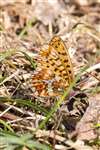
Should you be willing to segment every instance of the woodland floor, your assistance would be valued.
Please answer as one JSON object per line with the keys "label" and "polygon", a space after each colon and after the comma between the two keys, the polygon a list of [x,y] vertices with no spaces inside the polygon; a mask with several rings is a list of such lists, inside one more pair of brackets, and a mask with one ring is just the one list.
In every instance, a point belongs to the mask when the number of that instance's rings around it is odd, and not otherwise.
{"label": "woodland floor", "polygon": [[[0,0],[0,149],[3,150],[56,150],[99,150],[100,144],[100,0],[26,0]],[[73,81],[69,86],[61,95],[56,95],[52,86],[55,79],[52,76],[52,83],[48,81],[51,79],[44,69],[40,75],[38,71],[39,67],[39,55],[42,49],[48,49],[49,43],[54,36],[61,37],[65,44],[70,56],[73,67],[69,69],[74,72],[74,77]],[[61,83],[54,85],[57,89],[61,87]],[[44,76],[48,77],[46,81],[39,82],[44,79]],[[41,62],[44,66],[43,58],[41,58]],[[48,59],[48,64],[52,62]],[[57,69],[59,73],[59,67]],[[51,90],[52,96],[49,90]],[[45,93],[48,91],[49,94]]]}

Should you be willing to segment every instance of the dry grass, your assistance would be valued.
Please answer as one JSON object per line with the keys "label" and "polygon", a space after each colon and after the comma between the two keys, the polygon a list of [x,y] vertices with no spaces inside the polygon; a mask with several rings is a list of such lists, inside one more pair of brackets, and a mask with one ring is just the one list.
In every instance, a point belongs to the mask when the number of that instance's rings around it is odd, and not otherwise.
{"label": "dry grass", "polygon": [[[78,150],[98,150],[100,145],[100,73],[100,9],[100,5],[99,1],[86,1],[85,4],[78,0],[68,2],[56,0],[54,1],[46,1],[34,0],[30,2],[26,0],[21,2],[17,0],[14,2],[0,0],[0,5],[0,75],[0,149],[9,150],[21,149],[24,150],[35,149],[52,150],[50,149],[61,150],[73,149]],[[33,86],[33,82],[32,77],[37,71],[39,60],[39,51],[48,46],[50,39],[55,35],[60,36],[64,41],[70,54],[73,65],[73,70],[75,75],[75,79],[68,89],[65,90],[62,97],[56,96],[51,96],[41,97],[37,92]]]}

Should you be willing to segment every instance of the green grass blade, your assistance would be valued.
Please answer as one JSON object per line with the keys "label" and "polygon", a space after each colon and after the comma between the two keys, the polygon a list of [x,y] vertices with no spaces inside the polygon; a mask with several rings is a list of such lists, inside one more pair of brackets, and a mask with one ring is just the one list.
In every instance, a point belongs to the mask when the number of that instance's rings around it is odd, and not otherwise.
{"label": "green grass blade", "polygon": [[0,119],[0,124],[2,124],[3,125],[5,129],[7,129],[12,132],[13,132],[13,130],[10,126],[9,124],[4,121]]}
{"label": "green grass blade", "polygon": [[30,148],[30,150],[33,150],[35,148],[41,150],[51,150],[50,146],[46,145],[47,144],[42,144],[39,142],[33,139],[33,135],[31,134],[24,134],[22,135],[12,134],[9,132],[0,132],[0,136],[1,142],[2,140],[4,145],[5,143],[6,148],[10,146],[16,145],[14,146],[21,147],[19,146],[24,147]]}
{"label": "green grass blade", "polygon": [[29,99],[25,100],[19,99],[10,99],[6,97],[0,97],[0,102],[8,102],[12,103],[16,102],[19,106],[27,106],[35,110],[36,111],[38,111],[44,113],[46,116],[48,113],[48,112],[45,108],[44,109],[42,105],[42,107],[37,104],[35,104],[35,103],[30,101]]}
{"label": "green grass blade", "polygon": [[11,55],[15,54],[16,50],[14,49],[10,49],[3,52],[0,52],[0,62],[7,58],[8,57],[13,56]]}
{"label": "green grass blade", "polygon": [[30,63],[33,69],[36,69],[36,65],[37,66],[35,61],[32,59],[34,58],[32,58],[26,53],[22,51],[20,52],[23,53],[26,58]]}

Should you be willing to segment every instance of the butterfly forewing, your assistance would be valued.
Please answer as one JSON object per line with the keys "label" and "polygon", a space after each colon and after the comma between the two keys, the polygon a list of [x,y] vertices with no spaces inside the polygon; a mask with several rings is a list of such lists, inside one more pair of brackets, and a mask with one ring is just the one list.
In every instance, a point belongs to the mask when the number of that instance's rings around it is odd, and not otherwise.
{"label": "butterfly forewing", "polygon": [[[64,82],[68,82],[70,84],[73,80],[73,75],[74,77],[73,72],[73,70],[71,60],[67,49],[64,43],[60,37],[57,36],[53,38],[52,39],[49,45],[49,49],[53,49],[51,48],[53,47],[55,51],[56,51],[58,55],[58,60],[56,60],[61,62],[60,65],[56,66],[55,64],[55,67],[57,71],[57,73],[58,71],[61,77],[62,75],[62,78],[66,81]],[[56,74],[56,71],[55,72]]]}

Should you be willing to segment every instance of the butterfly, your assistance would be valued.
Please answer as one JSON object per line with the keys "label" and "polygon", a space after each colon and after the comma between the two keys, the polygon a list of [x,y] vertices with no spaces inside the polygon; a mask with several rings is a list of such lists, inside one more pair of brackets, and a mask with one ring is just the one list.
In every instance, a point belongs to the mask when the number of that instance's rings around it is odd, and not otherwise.
{"label": "butterfly", "polygon": [[33,79],[33,85],[37,93],[37,95],[42,96],[55,96],[61,94],[63,91],[64,90],[68,88],[73,81],[74,77],[73,68],[70,56],[67,48],[62,39],[58,36],[54,36],[51,40],[47,49],[41,50],[40,50],[39,54],[38,67],[41,68],[40,70],[35,73],[34,72]]}
{"label": "butterfly", "polygon": [[[67,48],[62,39],[58,36],[54,36],[51,40],[49,44],[47,49],[41,50],[40,50],[39,54],[38,63],[38,67],[40,70],[36,72],[33,76],[33,85],[36,91],[36,96],[48,97],[48,96],[52,97],[59,96],[63,95],[63,93],[70,85],[73,82],[74,78],[74,73],[71,59]],[[66,100],[60,111],[60,117],[62,113],[62,118],[64,126],[69,130],[70,129],[74,129],[75,126],[77,122],[83,115],[87,108],[89,104],[86,100],[87,97],[82,94],[76,94],[75,97],[76,98],[72,97],[67,101]],[[78,100],[76,99],[81,98]],[[59,114],[58,111],[57,114]],[[63,108],[64,105],[64,110]],[[69,114],[68,112],[69,110]],[[71,126],[72,124],[72,128]]]}

